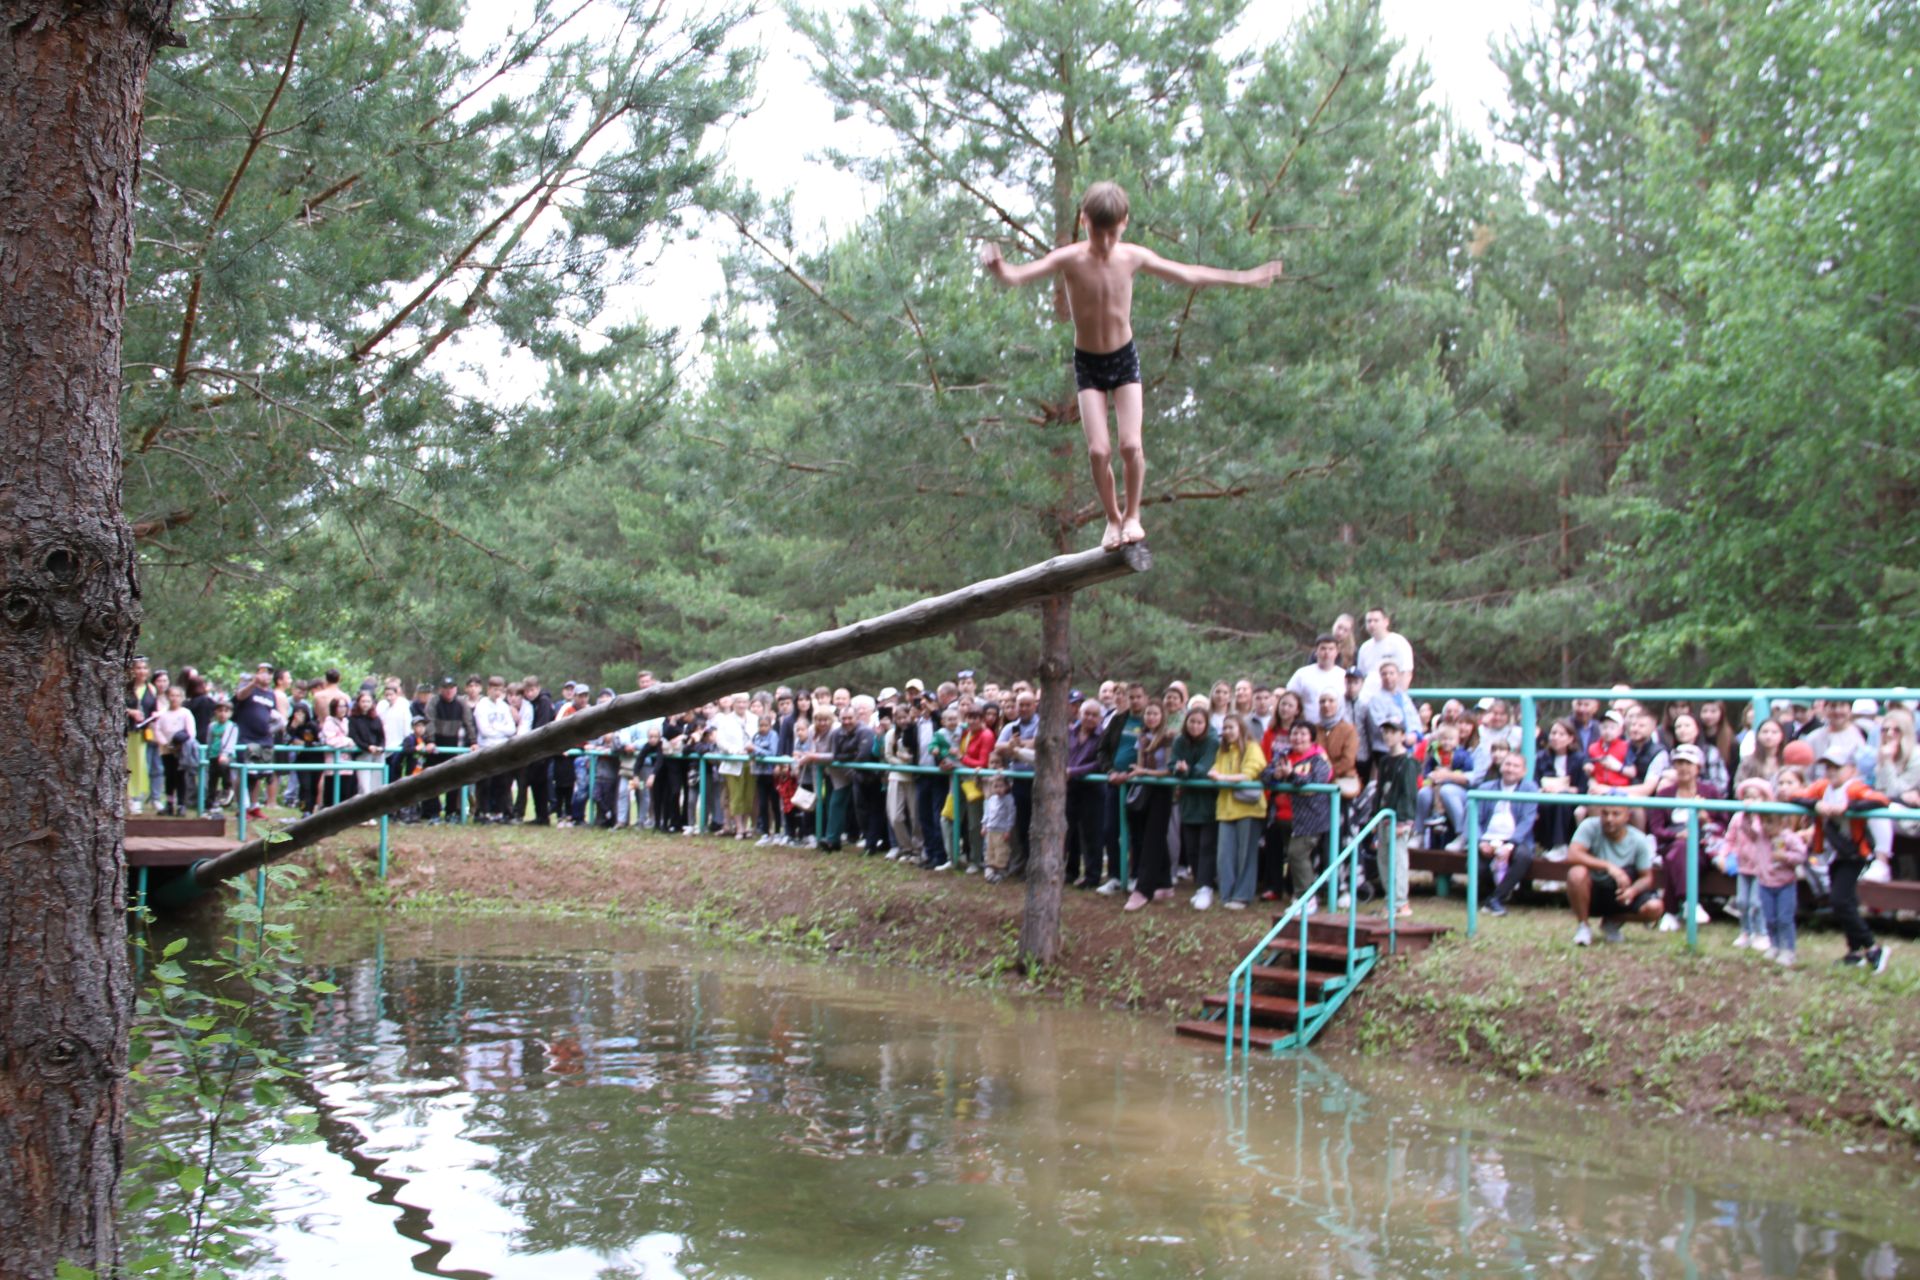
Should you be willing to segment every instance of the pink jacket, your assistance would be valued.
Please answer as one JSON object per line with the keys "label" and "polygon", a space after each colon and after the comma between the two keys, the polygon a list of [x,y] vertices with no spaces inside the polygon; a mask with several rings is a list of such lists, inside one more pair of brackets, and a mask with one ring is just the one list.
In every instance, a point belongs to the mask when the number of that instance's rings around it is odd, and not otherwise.
{"label": "pink jacket", "polygon": [[1780,833],[1762,869],[1757,873],[1760,885],[1767,888],[1780,889],[1793,885],[1797,876],[1797,867],[1807,860],[1807,835],[1803,832],[1784,828]]}

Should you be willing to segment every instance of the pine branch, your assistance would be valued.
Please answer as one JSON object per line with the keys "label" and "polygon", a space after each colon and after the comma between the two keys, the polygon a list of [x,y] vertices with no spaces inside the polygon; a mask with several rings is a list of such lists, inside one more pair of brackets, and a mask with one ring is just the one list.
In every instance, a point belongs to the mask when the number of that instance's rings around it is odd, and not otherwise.
{"label": "pine branch", "polygon": [[[247,145],[210,218],[201,249],[201,262],[192,275],[172,376],[173,385],[177,388],[184,385],[203,284],[206,256],[211,252],[218,226],[230,207],[239,186],[266,133],[268,122],[290,78],[306,26],[306,16],[303,11],[296,21],[280,77],[250,134]],[[163,419],[156,421],[143,438],[137,451],[143,452],[150,448],[163,423]]]}
{"label": "pine branch", "polygon": [[728,217],[743,236],[775,262],[786,274],[797,282],[821,304],[833,312],[856,330],[862,327],[855,317],[829,300],[823,291],[754,234],[739,216],[729,213]]}
{"label": "pine branch", "polygon": [[1315,125],[1349,74],[1351,63],[1345,63],[1341,67],[1335,79],[1301,131],[1279,169],[1266,186],[1247,227],[1249,233],[1257,230],[1266,205],[1310,136]]}

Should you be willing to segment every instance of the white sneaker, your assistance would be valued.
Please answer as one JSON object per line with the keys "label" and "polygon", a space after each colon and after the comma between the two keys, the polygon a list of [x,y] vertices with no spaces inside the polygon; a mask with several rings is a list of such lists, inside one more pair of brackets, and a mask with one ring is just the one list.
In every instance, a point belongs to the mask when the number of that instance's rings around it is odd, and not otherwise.
{"label": "white sneaker", "polygon": [[1464,836],[1460,836],[1443,846],[1445,852],[1465,852],[1465,840]]}
{"label": "white sneaker", "polygon": [[1732,946],[1737,949],[1746,949],[1753,945],[1753,941],[1749,935],[1743,932],[1733,941]]}
{"label": "white sneaker", "polygon": [[1348,909],[1351,905],[1351,895],[1344,892],[1339,895],[1337,903],[1337,908],[1341,910]]}
{"label": "white sneaker", "polygon": [[1210,909],[1214,903],[1214,890],[1208,886],[1202,886],[1193,896],[1191,903],[1195,910],[1204,911]]}
{"label": "white sneaker", "polygon": [[979,874],[981,867],[971,864],[965,869],[965,874],[972,875]]}
{"label": "white sneaker", "polygon": [[1102,895],[1110,895],[1120,892],[1123,887],[1120,881],[1116,878],[1111,878],[1096,888],[1096,892]]}
{"label": "white sneaker", "polygon": [[1304,905],[1301,914],[1304,917],[1310,917],[1315,915],[1318,909],[1317,904],[1317,895],[1313,898],[1309,898]]}
{"label": "white sneaker", "polygon": [[1588,923],[1582,922],[1577,927],[1573,939],[1573,945],[1583,947],[1592,945],[1592,934]]}
{"label": "white sneaker", "polygon": [[1249,904],[1235,900],[1227,900],[1223,905],[1225,909],[1235,911],[1245,910]]}
{"label": "white sneaker", "polygon": [[1176,869],[1174,876],[1175,881],[1191,881],[1193,878],[1193,872],[1191,868],[1183,866]]}
{"label": "white sneaker", "polygon": [[1710,923],[1712,919],[1711,913],[1702,905],[1696,905],[1695,919],[1697,924],[1701,925],[1705,925]]}
{"label": "white sneaker", "polygon": [[1608,920],[1602,922],[1602,938],[1606,943],[1615,944],[1623,942],[1623,936],[1620,924],[1616,921]]}
{"label": "white sneaker", "polygon": [[1794,952],[1789,950],[1780,950],[1771,953],[1770,957],[1774,962],[1784,967],[1794,967],[1798,961]]}
{"label": "white sneaker", "polygon": [[1658,925],[1658,931],[1664,933],[1670,933],[1679,931],[1681,927],[1679,919],[1676,915],[1669,913],[1663,915]]}

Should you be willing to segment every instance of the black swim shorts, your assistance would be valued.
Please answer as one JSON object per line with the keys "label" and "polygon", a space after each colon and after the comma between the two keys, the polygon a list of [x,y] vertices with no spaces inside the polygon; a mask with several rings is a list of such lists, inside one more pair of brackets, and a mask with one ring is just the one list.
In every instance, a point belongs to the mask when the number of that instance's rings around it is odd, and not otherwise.
{"label": "black swim shorts", "polygon": [[1075,348],[1073,362],[1078,390],[1110,392],[1121,386],[1142,381],[1138,355],[1135,343],[1130,339],[1123,347],[1105,354],[1091,353]]}

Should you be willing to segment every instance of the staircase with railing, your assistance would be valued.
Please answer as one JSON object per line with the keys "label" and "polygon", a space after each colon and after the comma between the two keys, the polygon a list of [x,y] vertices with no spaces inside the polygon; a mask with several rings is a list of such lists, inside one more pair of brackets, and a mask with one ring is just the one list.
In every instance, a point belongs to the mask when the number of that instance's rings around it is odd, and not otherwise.
{"label": "staircase with railing", "polygon": [[[1204,997],[1202,1017],[1176,1024],[1178,1034],[1224,1043],[1228,1060],[1258,1048],[1279,1053],[1305,1048],[1384,957],[1415,937],[1423,947],[1445,930],[1439,926],[1403,924],[1394,917],[1392,880],[1398,834],[1393,812],[1383,811],[1376,814],[1337,851],[1306,893],[1300,895],[1233,969],[1225,992]],[[1344,907],[1337,906],[1339,887],[1360,884],[1360,855],[1375,832],[1380,832],[1380,866],[1385,880],[1385,915],[1361,914],[1360,894],[1346,893]]]}

